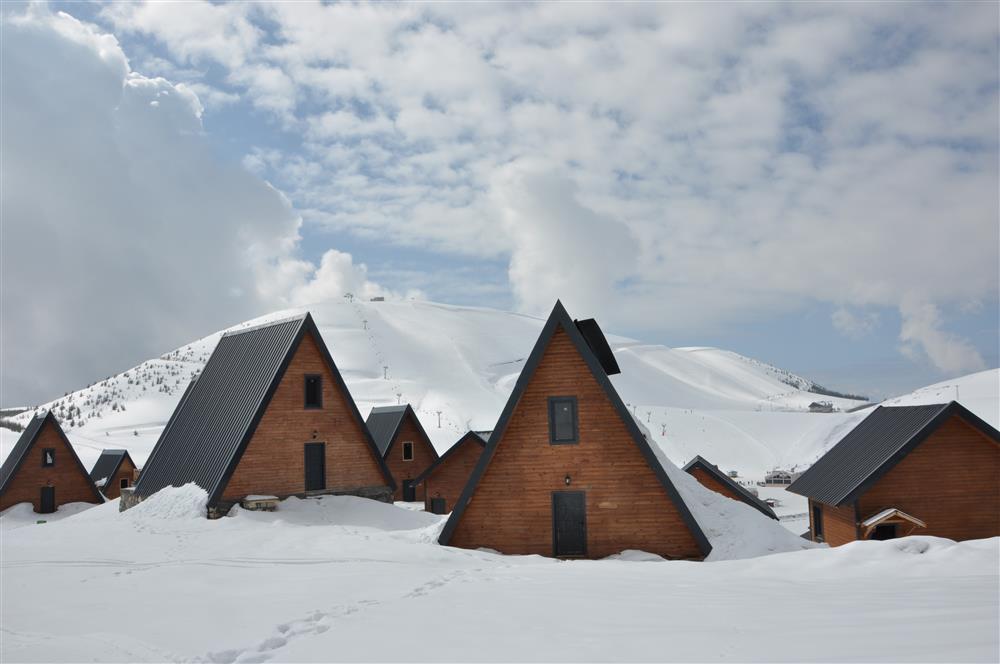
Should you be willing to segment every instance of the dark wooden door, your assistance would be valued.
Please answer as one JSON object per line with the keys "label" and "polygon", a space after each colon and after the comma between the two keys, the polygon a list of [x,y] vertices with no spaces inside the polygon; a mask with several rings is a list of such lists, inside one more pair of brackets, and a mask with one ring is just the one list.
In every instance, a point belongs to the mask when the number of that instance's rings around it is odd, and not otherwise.
{"label": "dark wooden door", "polygon": [[325,473],[325,443],[307,443],[305,446],[305,487],[306,491],[311,491],[322,490],[326,488]]}
{"label": "dark wooden door", "polygon": [[412,502],[416,500],[415,495],[415,488],[413,485],[412,480],[403,480],[403,501],[408,502]]}
{"label": "dark wooden door", "polygon": [[55,487],[46,487],[41,487],[40,502],[40,513],[46,514],[56,512]]}
{"label": "dark wooden door", "polygon": [[579,491],[562,491],[552,493],[553,535],[553,543],[554,555],[558,557],[569,556],[585,556],[587,551],[586,544],[586,503],[585,492]]}
{"label": "dark wooden door", "polygon": [[431,511],[434,514],[446,514],[446,502],[445,498],[441,497],[434,497],[430,499]]}

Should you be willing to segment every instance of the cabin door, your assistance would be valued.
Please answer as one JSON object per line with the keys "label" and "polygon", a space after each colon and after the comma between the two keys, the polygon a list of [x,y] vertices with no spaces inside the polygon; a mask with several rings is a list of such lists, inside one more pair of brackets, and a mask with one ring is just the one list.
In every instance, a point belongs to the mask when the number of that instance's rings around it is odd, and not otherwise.
{"label": "cabin door", "polygon": [[437,514],[441,515],[446,514],[446,499],[442,497],[433,497],[430,501],[431,511],[433,514]]}
{"label": "cabin door", "polygon": [[40,498],[40,508],[39,512],[45,514],[56,512],[55,491],[55,487],[45,486],[47,487],[41,487]]}
{"label": "cabin door", "polygon": [[305,491],[312,491],[323,490],[326,488],[325,469],[325,443],[307,443],[305,446]]}
{"label": "cabin door", "polygon": [[571,556],[585,556],[587,551],[586,546],[586,503],[585,492],[579,491],[561,491],[552,493],[553,535],[553,552],[556,557]]}
{"label": "cabin door", "polygon": [[416,494],[415,489],[413,485],[412,480],[404,480],[402,489],[403,497],[403,502],[413,502],[416,500],[415,495]]}

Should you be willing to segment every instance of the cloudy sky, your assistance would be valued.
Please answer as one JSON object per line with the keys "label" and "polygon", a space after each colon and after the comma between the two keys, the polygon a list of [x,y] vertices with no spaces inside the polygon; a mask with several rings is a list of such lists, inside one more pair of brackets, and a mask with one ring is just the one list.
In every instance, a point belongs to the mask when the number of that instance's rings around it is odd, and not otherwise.
{"label": "cloudy sky", "polygon": [[577,317],[595,316],[611,331],[669,345],[717,345],[756,357],[838,388],[886,395],[998,364],[998,5],[994,3],[710,4],[237,4],[11,4],[2,7],[2,404],[45,401],[222,327],[278,308],[358,292],[546,313],[558,296]]}

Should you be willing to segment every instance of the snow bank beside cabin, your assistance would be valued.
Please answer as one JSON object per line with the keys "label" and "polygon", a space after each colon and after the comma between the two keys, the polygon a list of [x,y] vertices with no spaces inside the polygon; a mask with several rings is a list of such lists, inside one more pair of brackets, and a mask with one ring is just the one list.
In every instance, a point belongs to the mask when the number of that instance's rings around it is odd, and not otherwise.
{"label": "snow bank beside cabin", "polygon": [[752,507],[705,488],[696,479],[673,464],[662,449],[650,438],[647,428],[637,419],[636,424],[649,442],[652,450],[711,544],[713,549],[705,561],[735,560],[808,549],[822,546],[803,539]]}
{"label": "snow bank beside cabin", "polygon": [[205,518],[207,514],[208,493],[193,482],[179,487],[165,487],[128,510],[122,513],[123,518],[137,520],[171,520]]}

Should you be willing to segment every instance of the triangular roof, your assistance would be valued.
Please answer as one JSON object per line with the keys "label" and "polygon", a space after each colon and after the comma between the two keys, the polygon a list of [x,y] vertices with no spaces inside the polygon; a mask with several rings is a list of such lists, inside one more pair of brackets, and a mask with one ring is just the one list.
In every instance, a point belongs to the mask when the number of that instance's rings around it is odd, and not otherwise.
{"label": "triangular roof", "polygon": [[371,433],[373,439],[383,458],[389,453],[407,415],[411,417],[420,433],[428,443],[435,458],[437,458],[437,454],[419,419],[410,404],[378,407],[372,408],[365,423]]}
{"label": "triangular roof", "polygon": [[94,484],[67,437],[51,411],[45,411],[35,414],[24,430],[0,469],[0,495],[4,492],[17,473],[47,422],[52,425],[65,444],[78,468],[93,491],[98,502],[104,502],[104,497]]}
{"label": "triangular roof", "polygon": [[470,431],[466,433],[422,473],[410,483],[414,486],[417,486],[427,478],[449,458],[461,448],[468,444],[476,444],[485,449],[487,442],[478,432]]}
{"label": "triangular roof", "polygon": [[952,416],[958,416],[995,442],[1000,443],[1000,432],[957,402],[953,401],[946,404],[907,406],[879,406],[788,487],[789,491],[832,506],[838,506],[853,502]]}
{"label": "triangular roof", "polygon": [[770,506],[724,473],[715,465],[698,455],[684,466],[683,470],[689,473],[698,468],[702,469],[722,484],[729,487],[741,497],[744,502],[771,518],[777,520],[778,518]]}
{"label": "triangular roof", "polygon": [[395,489],[395,484],[311,315],[306,314],[224,334],[197,379],[188,386],[150,456],[135,488],[136,495],[146,497],[167,486],[179,486],[192,481],[209,492],[209,505],[216,504],[240,460],[303,338],[310,333],[328,366],[382,473],[387,485]]}
{"label": "triangular roof", "polygon": [[495,428],[476,466],[439,538],[441,544],[448,544],[478,484],[496,453],[513,413],[539,365],[552,338],[559,329],[564,330],[596,381],[618,414],[623,424],[662,486],[684,522],[690,530],[703,554],[707,556],[713,548],[688,507],[667,475],[664,468],[638,427],[633,417],[611,383],[608,374],[561,303],[557,301],[545,324],[535,345],[525,364]]}
{"label": "triangular roof", "polygon": [[[102,479],[109,479],[115,475],[126,458],[136,467],[127,450],[123,449],[104,449],[101,454],[90,473],[91,480],[96,483]],[[107,488],[107,483],[103,487],[99,487],[102,492]]]}

